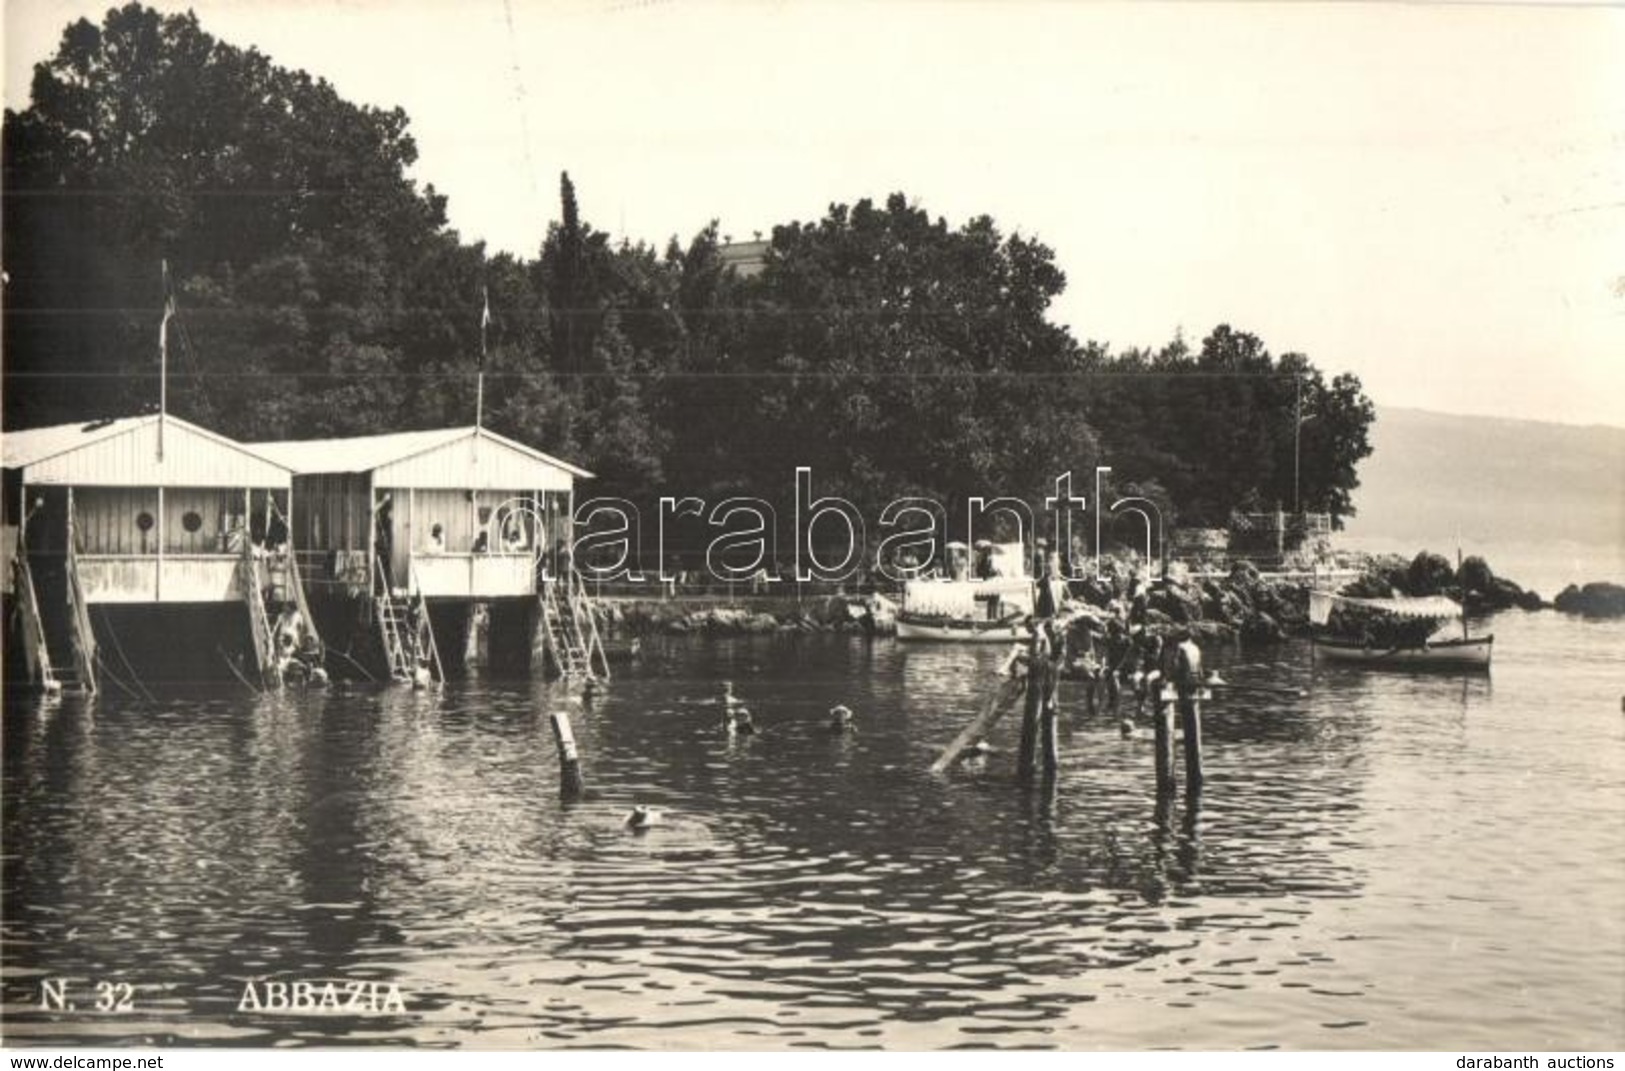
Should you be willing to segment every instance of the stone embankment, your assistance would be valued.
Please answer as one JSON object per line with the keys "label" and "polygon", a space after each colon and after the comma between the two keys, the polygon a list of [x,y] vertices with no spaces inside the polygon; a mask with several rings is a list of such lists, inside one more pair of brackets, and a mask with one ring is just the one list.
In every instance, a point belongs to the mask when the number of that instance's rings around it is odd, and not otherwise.
{"label": "stone embankment", "polygon": [[[886,631],[886,608],[866,595],[825,595],[801,597],[774,594],[723,598],[623,598],[605,601],[612,628],[633,635],[666,634],[735,635]],[[1168,579],[1151,584],[1146,594],[1146,620],[1157,631],[1186,626],[1201,639],[1238,639],[1251,643],[1273,642],[1308,631],[1309,580],[1266,576],[1249,563],[1238,563],[1224,576],[1176,573]],[[1479,614],[1515,609],[1531,611],[1552,607],[1539,594],[1495,573],[1481,557],[1466,558],[1458,572],[1444,556],[1425,551],[1408,560],[1396,555],[1368,558],[1361,576],[1339,588],[1342,594],[1369,598],[1444,595],[1460,600],[1464,589],[1468,613]],[[1555,609],[1592,616],[1625,615],[1625,587],[1598,583],[1566,589],[1556,600]],[[1104,612],[1126,605],[1131,597],[1132,569],[1125,563],[1109,563],[1105,579],[1073,582],[1073,596]]]}

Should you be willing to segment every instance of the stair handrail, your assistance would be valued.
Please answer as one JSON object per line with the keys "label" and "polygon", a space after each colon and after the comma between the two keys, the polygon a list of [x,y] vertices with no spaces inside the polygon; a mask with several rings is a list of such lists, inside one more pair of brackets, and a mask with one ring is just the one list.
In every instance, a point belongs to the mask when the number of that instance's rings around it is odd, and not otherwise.
{"label": "stair handrail", "polygon": [[38,598],[22,541],[19,537],[17,549],[13,559],[14,586],[20,598],[25,646],[33,651],[39,674],[41,686],[48,691],[55,691],[61,686],[55,677],[38,602]]}
{"label": "stair handrail", "polygon": [[[369,595],[378,624],[389,676],[396,681],[402,679],[402,668],[398,663],[405,660],[404,646],[393,609],[393,594],[382,576],[377,555],[369,555]],[[412,667],[405,667],[408,674]]]}
{"label": "stair handrail", "polygon": [[541,595],[542,630],[556,669],[562,677],[568,672],[566,652],[560,650],[559,630],[562,625],[562,612],[558,597],[556,580],[549,578],[544,580]]}
{"label": "stair handrail", "polygon": [[262,683],[270,683],[280,688],[282,681],[279,653],[275,647],[272,628],[260,588],[258,566],[252,542],[245,531],[238,567],[243,598],[248,609],[251,633]]}
{"label": "stair handrail", "polygon": [[88,694],[96,694],[98,690],[95,669],[97,650],[93,627],[89,616],[88,605],[78,571],[76,547],[70,542],[65,555],[65,564],[70,610],[73,622],[73,637],[72,650],[81,688]]}
{"label": "stair handrail", "polygon": [[[581,634],[570,595],[568,572],[547,586],[544,605],[546,636],[553,650],[555,664],[561,676],[568,676],[584,668],[591,674],[590,663],[583,665],[586,654],[585,644]],[[559,587],[560,582],[565,587],[562,596]]]}
{"label": "stair handrail", "polygon": [[314,639],[319,653],[325,660],[325,647],[309,605],[298,563],[297,555],[290,541],[285,552],[288,564],[288,582],[293,590],[295,603],[305,627]]}
{"label": "stair handrail", "polygon": [[416,572],[415,561],[409,560],[408,569],[409,595],[421,608],[422,614],[418,621],[419,636],[414,639],[420,645],[426,635],[428,649],[434,669],[435,680],[445,681],[445,676],[438,649],[426,600],[422,594]]}
{"label": "stair handrail", "polygon": [[595,610],[587,593],[584,579],[572,567],[571,576],[574,587],[572,608],[576,621],[578,633],[581,633],[580,620],[584,615],[588,624],[584,643],[589,675],[594,672],[593,662],[595,654],[598,662],[597,671],[605,681],[610,677],[607,655],[598,628]]}

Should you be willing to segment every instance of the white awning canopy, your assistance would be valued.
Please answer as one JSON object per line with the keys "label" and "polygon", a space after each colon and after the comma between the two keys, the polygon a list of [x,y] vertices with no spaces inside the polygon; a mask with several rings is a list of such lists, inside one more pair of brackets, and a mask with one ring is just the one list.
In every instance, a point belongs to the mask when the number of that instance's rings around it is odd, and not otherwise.
{"label": "white awning canopy", "polygon": [[1402,618],[1423,619],[1443,619],[1462,616],[1462,608],[1457,602],[1445,596],[1393,598],[1358,598],[1323,592],[1310,592],[1310,619],[1314,624],[1325,625],[1333,608],[1338,605],[1356,606]]}

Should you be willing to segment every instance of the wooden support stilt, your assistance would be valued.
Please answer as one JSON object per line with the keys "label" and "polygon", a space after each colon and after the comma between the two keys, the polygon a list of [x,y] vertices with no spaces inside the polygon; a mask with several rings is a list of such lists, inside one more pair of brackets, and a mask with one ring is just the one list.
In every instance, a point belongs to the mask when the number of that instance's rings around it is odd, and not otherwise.
{"label": "wooden support stilt", "polygon": [[1023,718],[1018,755],[1017,770],[1018,781],[1028,785],[1034,779],[1044,692],[1042,668],[1034,656],[1028,667],[1028,685],[1024,695]]}
{"label": "wooden support stilt", "polygon": [[545,679],[548,674],[549,668],[547,607],[545,596],[538,594],[534,603],[535,613],[529,616],[530,628],[529,651],[530,672],[533,677]]}
{"label": "wooden support stilt", "polygon": [[555,739],[560,766],[560,798],[567,802],[580,799],[585,790],[578,751],[567,711],[555,710],[550,715],[550,723]]}
{"label": "wooden support stilt", "polygon": [[1167,691],[1160,691],[1154,714],[1154,743],[1156,782],[1158,794],[1174,791],[1177,782],[1174,758],[1175,742],[1174,715],[1174,703]]}
{"label": "wooden support stilt", "polygon": [[1199,695],[1180,698],[1179,705],[1184,745],[1187,793],[1200,792],[1204,779],[1203,768],[1201,728],[1201,701]]}
{"label": "wooden support stilt", "polygon": [[1058,710],[1052,703],[1044,707],[1041,717],[1043,774],[1046,779],[1053,779],[1057,776],[1059,768],[1059,754],[1057,725],[1058,721]]}
{"label": "wooden support stilt", "polygon": [[1046,774],[1053,777],[1059,770],[1059,743],[1058,739],[1059,695],[1062,681],[1061,670],[1064,663],[1064,651],[1057,651],[1046,667],[1045,715],[1046,719]]}
{"label": "wooden support stilt", "polygon": [[486,667],[489,661],[490,607],[487,603],[471,602],[467,609],[467,625],[465,645],[463,656],[465,667]]}

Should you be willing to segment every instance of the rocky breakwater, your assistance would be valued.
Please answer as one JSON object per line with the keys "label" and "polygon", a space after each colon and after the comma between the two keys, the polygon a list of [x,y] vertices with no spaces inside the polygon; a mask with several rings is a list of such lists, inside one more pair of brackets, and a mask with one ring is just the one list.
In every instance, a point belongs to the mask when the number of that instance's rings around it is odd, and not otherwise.
{"label": "rocky breakwater", "polygon": [[1625,617],[1625,586],[1603,582],[1595,582],[1579,586],[1571,584],[1560,593],[1553,602],[1558,611],[1596,618]]}
{"label": "rocky breakwater", "polygon": [[[1153,582],[1146,592],[1146,622],[1154,632],[1166,632],[1177,627],[1186,627],[1200,639],[1235,639],[1259,643],[1275,642],[1306,630],[1308,622],[1308,585],[1300,581],[1267,577],[1249,563],[1237,563],[1226,576],[1173,576]],[[1112,570],[1107,578],[1074,584],[1073,593],[1100,610],[1112,611],[1129,605],[1132,583],[1126,570]]]}
{"label": "rocky breakwater", "polygon": [[640,599],[605,603],[611,626],[632,635],[664,634],[737,635],[861,631],[864,626],[851,608],[860,600],[839,596],[798,599],[793,597],[755,596],[732,601],[698,602],[691,600]]}
{"label": "rocky breakwater", "polygon": [[[1176,573],[1152,583],[1145,590],[1145,620],[1156,633],[1186,626],[1197,638],[1267,644],[1309,632],[1309,580],[1264,575],[1250,563],[1240,562],[1222,576]],[[605,601],[611,628],[628,635],[667,634],[736,635],[787,633],[868,632],[875,628],[871,596],[839,595],[797,598],[792,595],[766,595],[714,600],[649,598]],[[1408,560],[1398,555],[1370,558],[1362,575],[1339,590],[1342,595],[1370,598],[1443,595],[1460,600],[1464,591],[1468,613],[1479,614],[1515,609],[1538,610],[1547,607],[1540,595],[1496,574],[1481,557],[1466,558],[1458,572],[1444,556],[1425,551]],[[1126,612],[1135,595],[1133,562],[1102,561],[1103,578],[1070,582],[1071,596],[1093,606],[1100,616]],[[1559,596],[1558,608],[1596,617],[1625,614],[1625,587],[1592,583],[1583,588],[1572,587]]]}
{"label": "rocky breakwater", "polygon": [[1513,609],[1540,610],[1547,605],[1537,592],[1524,589],[1517,582],[1496,575],[1484,558],[1476,556],[1465,558],[1458,572],[1443,555],[1423,550],[1410,560],[1397,555],[1385,555],[1371,559],[1361,577],[1343,588],[1340,593],[1354,597],[1381,598],[1404,596],[1416,597],[1442,595],[1461,601],[1465,598],[1465,608],[1469,614],[1484,614]]}

